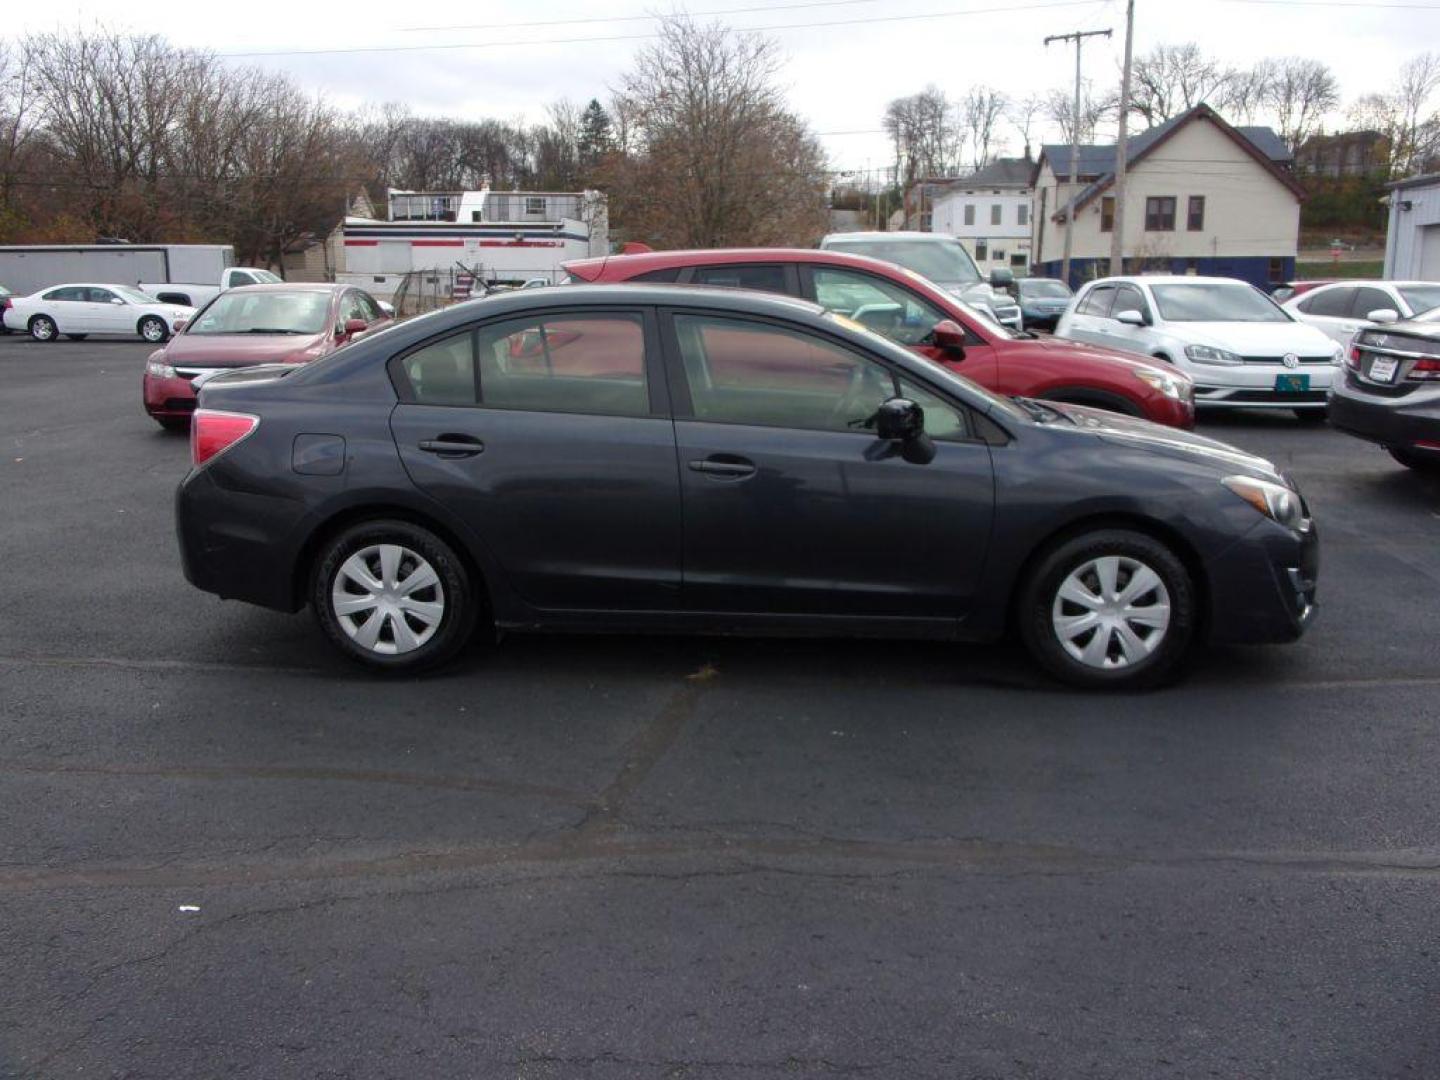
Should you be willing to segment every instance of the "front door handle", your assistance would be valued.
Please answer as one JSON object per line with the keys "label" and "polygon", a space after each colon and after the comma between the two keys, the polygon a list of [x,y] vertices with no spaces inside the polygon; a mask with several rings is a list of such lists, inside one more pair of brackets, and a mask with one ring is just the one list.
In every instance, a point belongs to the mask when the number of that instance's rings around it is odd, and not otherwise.
{"label": "front door handle", "polygon": [[466,435],[445,434],[435,439],[419,441],[418,448],[423,451],[436,454],[442,457],[468,457],[478,455],[484,451],[484,443],[478,439]]}
{"label": "front door handle", "polygon": [[727,455],[717,455],[706,459],[689,461],[688,466],[691,470],[713,476],[719,479],[743,479],[754,475],[757,471],[756,466],[751,462],[743,458]]}

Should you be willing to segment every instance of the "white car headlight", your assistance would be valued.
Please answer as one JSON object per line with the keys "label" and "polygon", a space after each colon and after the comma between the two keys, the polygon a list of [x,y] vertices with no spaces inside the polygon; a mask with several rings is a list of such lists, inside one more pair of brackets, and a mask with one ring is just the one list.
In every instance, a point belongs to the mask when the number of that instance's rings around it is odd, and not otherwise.
{"label": "white car headlight", "polygon": [[146,369],[147,374],[159,378],[177,378],[177,373],[173,366],[169,365],[162,359],[152,359],[147,362]]}
{"label": "white car headlight", "polygon": [[1136,370],[1134,373],[1136,377],[1169,398],[1182,401],[1193,398],[1194,386],[1193,380],[1182,373],[1145,370]]}
{"label": "white car headlight", "polygon": [[1227,350],[1203,345],[1188,345],[1185,349],[1185,353],[1188,359],[1200,363],[1227,365],[1235,365],[1243,363],[1242,358],[1236,354]]}
{"label": "white car headlight", "polygon": [[1298,531],[1310,527],[1303,503],[1298,493],[1282,485],[1245,476],[1232,476],[1222,479],[1222,484],[1262,513],[1284,527]]}

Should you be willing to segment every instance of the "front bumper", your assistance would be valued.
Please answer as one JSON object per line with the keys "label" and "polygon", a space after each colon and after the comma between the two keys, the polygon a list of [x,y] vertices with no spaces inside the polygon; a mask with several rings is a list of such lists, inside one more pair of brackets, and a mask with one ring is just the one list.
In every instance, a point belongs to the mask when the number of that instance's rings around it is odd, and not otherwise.
{"label": "front bumper", "polygon": [[188,377],[163,378],[147,373],[143,377],[143,398],[146,411],[151,417],[182,417],[191,415],[196,407],[196,394]]}
{"label": "front bumper", "polygon": [[1440,441],[1440,385],[1418,387],[1402,387],[1398,392],[1367,389],[1349,375],[1335,383],[1329,399],[1331,423],[1336,428],[1354,436],[1389,447],[1406,448],[1422,441]]}
{"label": "front bumper", "polygon": [[[1248,364],[1233,366],[1204,365],[1188,362],[1180,365],[1195,381],[1195,403],[1197,408],[1286,408],[1325,409],[1327,395],[1339,369],[1333,364],[1304,364],[1296,368],[1288,368],[1280,364]],[[1277,389],[1279,378],[1308,375],[1308,388],[1302,391]]]}
{"label": "front bumper", "polygon": [[1215,643],[1230,644],[1284,643],[1299,639],[1315,617],[1319,561],[1319,537],[1313,521],[1307,531],[1296,533],[1266,519],[1261,521],[1252,532],[1206,566],[1210,597],[1210,640]]}

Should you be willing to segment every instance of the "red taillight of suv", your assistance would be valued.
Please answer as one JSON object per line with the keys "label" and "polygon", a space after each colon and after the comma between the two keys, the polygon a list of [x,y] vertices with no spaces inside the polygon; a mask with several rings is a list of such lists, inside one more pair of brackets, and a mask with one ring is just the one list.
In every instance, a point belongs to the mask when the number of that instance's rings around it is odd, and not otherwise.
{"label": "red taillight of suv", "polygon": [[231,448],[254,431],[258,425],[259,418],[253,415],[201,408],[195,411],[192,418],[190,432],[192,463],[197,467]]}
{"label": "red taillight of suv", "polygon": [[1349,349],[1346,361],[1347,367],[1357,372],[1361,370],[1361,351],[1358,345],[1352,344]]}

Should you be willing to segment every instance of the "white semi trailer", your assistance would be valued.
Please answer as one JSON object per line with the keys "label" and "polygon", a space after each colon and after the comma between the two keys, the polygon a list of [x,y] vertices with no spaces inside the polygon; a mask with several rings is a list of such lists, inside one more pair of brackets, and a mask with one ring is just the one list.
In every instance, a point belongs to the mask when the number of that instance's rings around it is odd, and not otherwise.
{"label": "white semi trailer", "polygon": [[137,286],[164,302],[193,307],[201,306],[220,292],[235,286],[280,281],[279,277],[266,270],[236,266],[232,245],[97,244],[74,245],[0,246],[0,284],[21,297],[55,285],[78,282]]}

